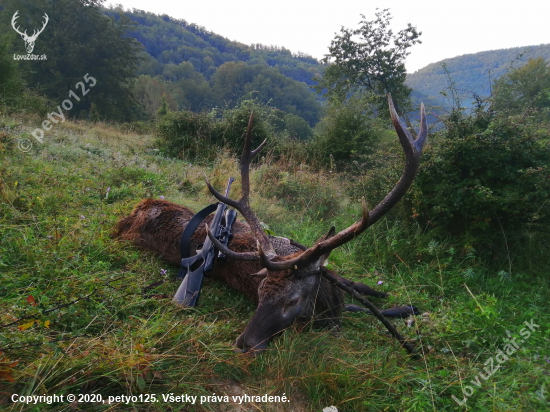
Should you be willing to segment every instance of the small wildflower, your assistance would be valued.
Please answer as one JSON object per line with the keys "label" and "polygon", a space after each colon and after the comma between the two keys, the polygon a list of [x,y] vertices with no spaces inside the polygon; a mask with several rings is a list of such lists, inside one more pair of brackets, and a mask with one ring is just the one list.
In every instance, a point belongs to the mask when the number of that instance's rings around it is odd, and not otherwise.
{"label": "small wildflower", "polygon": [[86,219],[84,215],[80,215],[80,219]]}
{"label": "small wildflower", "polygon": [[160,274],[162,275],[166,275],[167,271],[168,270],[162,269],[160,269]]}
{"label": "small wildflower", "polygon": [[380,285],[384,283],[384,282],[380,280],[380,282],[379,280],[377,284]]}
{"label": "small wildflower", "polygon": [[163,200],[164,200],[164,196],[160,196],[160,199]]}
{"label": "small wildflower", "polygon": [[107,199],[109,195],[110,189],[110,187],[108,187],[108,190],[107,188],[105,199]]}

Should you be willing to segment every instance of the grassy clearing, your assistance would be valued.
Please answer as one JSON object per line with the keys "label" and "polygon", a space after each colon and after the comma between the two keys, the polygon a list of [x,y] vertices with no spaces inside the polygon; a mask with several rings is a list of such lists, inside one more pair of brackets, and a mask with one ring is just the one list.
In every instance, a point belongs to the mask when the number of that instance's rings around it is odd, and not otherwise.
{"label": "grassy clearing", "polygon": [[[17,150],[17,138],[32,138],[27,131],[19,135],[5,133],[0,143],[0,325],[0,408],[6,410],[39,411],[47,410],[256,411],[319,411],[332,404],[340,411],[544,411],[550,409],[550,348],[549,277],[538,264],[539,245],[526,245],[518,259],[528,260],[525,271],[499,270],[479,260],[474,251],[456,250],[452,239],[432,239],[422,227],[404,227],[395,216],[382,221],[355,241],[334,252],[329,263],[343,275],[392,293],[390,299],[377,301],[378,305],[414,304],[423,311],[412,328],[403,321],[396,322],[401,332],[421,345],[427,356],[421,362],[411,362],[375,319],[361,314],[345,314],[341,333],[314,329],[308,325],[295,326],[273,341],[265,353],[255,358],[233,353],[231,345],[253,313],[255,307],[242,296],[211,280],[206,281],[200,309],[178,309],[169,302],[178,285],[170,281],[155,289],[156,298],[143,298],[141,289],[162,278],[172,279],[177,271],[155,257],[109,237],[117,220],[128,213],[141,198],[159,196],[197,210],[212,201],[201,178],[205,172],[214,184],[221,188],[230,173],[237,175],[236,161],[223,152],[214,164],[201,166],[161,157],[154,148],[154,137],[103,124],[66,122],[55,127],[42,145],[35,145],[28,154]],[[341,229],[359,216],[359,207],[348,198],[349,186],[338,176],[313,174],[306,166],[283,162],[258,165],[254,173],[254,207],[275,232],[309,245],[332,224]],[[104,396],[157,394],[158,403],[84,403],[41,405],[10,404],[7,399],[12,395],[97,394]],[[162,401],[161,394],[194,395],[286,395],[291,402],[234,404],[210,402],[197,405]],[[491,377],[472,383],[506,344],[509,336],[524,340]],[[519,333],[532,318],[538,326],[527,339]],[[21,120],[0,118],[0,122],[15,127]],[[473,390],[462,408],[451,397],[461,400]],[[22,122],[30,128],[33,119]]]}

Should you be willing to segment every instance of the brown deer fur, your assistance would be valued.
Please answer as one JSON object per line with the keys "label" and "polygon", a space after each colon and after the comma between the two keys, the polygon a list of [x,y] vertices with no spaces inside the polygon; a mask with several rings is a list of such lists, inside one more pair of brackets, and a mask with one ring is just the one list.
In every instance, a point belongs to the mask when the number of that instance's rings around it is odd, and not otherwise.
{"label": "brown deer fur", "polygon": [[[187,208],[165,200],[144,199],[136,205],[131,214],[118,222],[114,236],[122,240],[127,240],[137,247],[153,252],[171,265],[179,266],[181,258],[179,249],[182,232],[195,213]],[[223,281],[233,289],[243,293],[257,304],[258,300],[258,290],[263,279],[253,275],[262,269],[260,262],[241,261],[227,259],[216,261],[212,271],[214,277]],[[334,287],[323,278],[315,277],[319,283],[317,292],[312,297],[300,318],[316,316],[316,325],[338,325],[343,306],[343,295],[340,289]],[[234,235],[227,247],[236,252],[255,252],[256,242],[247,223],[237,220],[232,227]],[[269,282],[264,282],[263,294],[279,294],[285,283],[291,284],[292,273],[288,271],[270,273]],[[375,291],[367,286],[350,281],[331,271],[332,274],[349,285],[354,285],[361,293],[384,297],[384,293]],[[191,239],[191,249],[196,250],[197,245],[203,242],[206,236],[204,225],[200,225]],[[281,246],[279,242],[273,242],[277,253],[281,256],[294,257],[290,252],[299,252],[297,247],[290,245]],[[209,215],[204,222],[209,224],[213,216]]]}
{"label": "brown deer fur", "polygon": [[[179,249],[182,232],[194,214],[190,209],[165,200],[143,199],[133,210],[129,216],[122,219],[117,224],[114,236],[120,239],[129,241],[137,247],[153,252],[171,265],[179,266],[181,258]],[[258,288],[262,279],[256,276],[249,276],[260,271],[262,267],[259,262],[238,261],[227,259],[222,261],[216,261],[212,273],[214,277],[223,281],[233,289],[243,293],[258,304]],[[247,223],[237,220],[233,226],[233,237],[229,243],[229,248],[236,252],[256,252],[256,242]],[[329,303],[319,305],[326,309],[335,304],[341,305],[341,299],[335,299],[329,292],[341,296],[340,290],[332,287],[324,280],[320,302]],[[204,225],[200,225],[191,239],[191,249],[196,250],[197,245],[203,242],[206,236]],[[292,252],[298,252],[298,248],[290,245],[284,250],[277,242],[273,242],[276,250],[282,257]],[[273,279],[274,287],[291,273],[281,272],[275,272]],[[214,216],[210,215],[204,220],[208,225]]]}
{"label": "brown deer fur", "polygon": [[[427,124],[424,109],[421,105],[421,128],[415,140],[400,121],[389,96],[389,104],[392,121],[406,156],[405,168],[401,177],[395,186],[378,205],[369,211],[364,200],[362,218],[337,234],[333,229],[306,251],[267,235],[249,204],[250,187],[249,170],[251,161],[265,145],[265,141],[255,150],[251,149],[253,122],[253,112],[250,117],[243,152],[240,163],[241,177],[241,200],[235,200],[221,194],[206,181],[210,192],[220,201],[234,208],[246,219],[247,223],[236,221],[233,227],[234,236],[226,247],[209,234],[210,240],[227,255],[227,259],[215,261],[212,274],[216,277],[223,280],[231,287],[244,293],[257,303],[257,309],[241,335],[237,338],[236,345],[244,351],[263,350],[275,335],[291,325],[295,320],[312,317],[322,324],[339,325],[343,303],[343,295],[340,289],[332,286],[326,278],[343,283],[355,292],[375,296],[386,296],[364,285],[347,280],[331,272],[332,277],[327,275],[323,266],[332,250],[352,240],[378,220],[399,201],[413,182],[419,167],[422,149],[427,137]],[[164,200],[146,199],[139,203],[128,217],[121,220],[117,225],[116,236],[131,241],[134,245],[154,252],[173,265],[180,265],[179,243],[182,232],[193,216],[193,212],[188,209]],[[191,251],[204,241],[207,235],[206,225],[201,225],[191,239]],[[378,318],[387,323],[400,342],[405,340],[392,327],[377,308],[368,302],[369,307]],[[261,271],[267,276],[262,278],[253,275]],[[213,217],[208,217],[204,222],[209,225]]]}

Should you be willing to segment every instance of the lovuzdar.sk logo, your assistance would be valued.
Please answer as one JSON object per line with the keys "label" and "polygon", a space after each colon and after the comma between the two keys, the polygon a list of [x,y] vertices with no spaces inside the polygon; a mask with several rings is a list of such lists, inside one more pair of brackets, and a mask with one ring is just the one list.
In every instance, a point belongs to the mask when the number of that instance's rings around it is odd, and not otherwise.
{"label": "lovuzdar.sk logo", "polygon": [[28,35],[26,30],[23,32],[21,31],[19,26],[16,26],[16,21],[19,16],[19,11],[17,10],[14,14],[11,21],[13,29],[19,34],[24,41],[26,50],[28,54],[25,56],[21,56],[14,55],[14,59],[31,60],[46,60],[46,55],[38,56],[32,55],[35,45],[35,43],[39,35],[43,32],[45,28],[48,23],[49,19],[48,15],[44,12],[44,19],[42,27],[40,30],[35,29],[32,35]]}

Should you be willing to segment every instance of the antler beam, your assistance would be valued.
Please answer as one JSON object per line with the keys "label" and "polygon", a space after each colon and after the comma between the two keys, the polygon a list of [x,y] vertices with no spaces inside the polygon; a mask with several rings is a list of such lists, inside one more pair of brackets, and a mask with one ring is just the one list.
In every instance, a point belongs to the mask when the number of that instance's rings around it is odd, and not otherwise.
{"label": "antler beam", "polygon": [[[388,94],[389,106],[393,125],[397,133],[406,157],[406,164],[400,179],[394,187],[372,211],[368,211],[364,197],[362,201],[362,217],[350,226],[336,234],[321,241],[294,258],[288,259],[273,259],[278,256],[261,226],[259,221],[249,206],[249,197],[250,187],[249,174],[250,162],[265,145],[266,140],[256,149],[251,152],[251,136],[253,116],[253,111],[251,114],[246,134],[245,146],[241,158],[241,174],[242,196],[239,201],[232,200],[220,194],[206,181],[211,192],[217,199],[235,208],[243,215],[250,226],[258,242],[258,251],[259,257],[264,267],[272,271],[280,271],[304,266],[313,259],[317,258],[350,241],[376,222],[396,204],[404,195],[410,187],[418,171],[422,150],[425,143],[428,131],[424,105],[421,105],[421,111],[420,130],[415,140],[400,120],[395,110],[391,95]],[[231,255],[232,258],[240,260],[257,260],[255,253],[235,253],[224,247],[221,252]]]}
{"label": "antler beam", "polygon": [[[274,249],[260,223],[260,222],[251,209],[249,204],[250,182],[249,174],[250,170],[250,163],[266,144],[267,140],[266,138],[255,150],[251,150],[252,138],[252,128],[254,113],[252,110],[249,120],[243,152],[240,160],[241,182],[241,199],[237,201],[224,196],[215,190],[206,179],[206,183],[211,193],[220,201],[234,208],[241,213],[250,226],[253,233],[259,244],[259,250],[262,250],[268,259],[272,259],[277,255]],[[244,254],[231,252],[231,256],[240,260],[250,260],[250,253]],[[227,253],[227,248],[224,249],[222,253]]]}
{"label": "antler beam", "polygon": [[388,95],[389,105],[392,121],[406,156],[406,164],[401,177],[397,184],[371,212],[367,211],[366,205],[363,198],[363,217],[344,230],[306,250],[303,254],[293,259],[277,262],[265,262],[270,270],[286,270],[296,266],[302,266],[312,259],[325,254],[353,239],[376,222],[400,200],[407,191],[413,182],[419,167],[422,149],[427,137],[427,124],[424,105],[421,105],[421,126],[416,141],[401,122],[396,112],[390,95]]}

